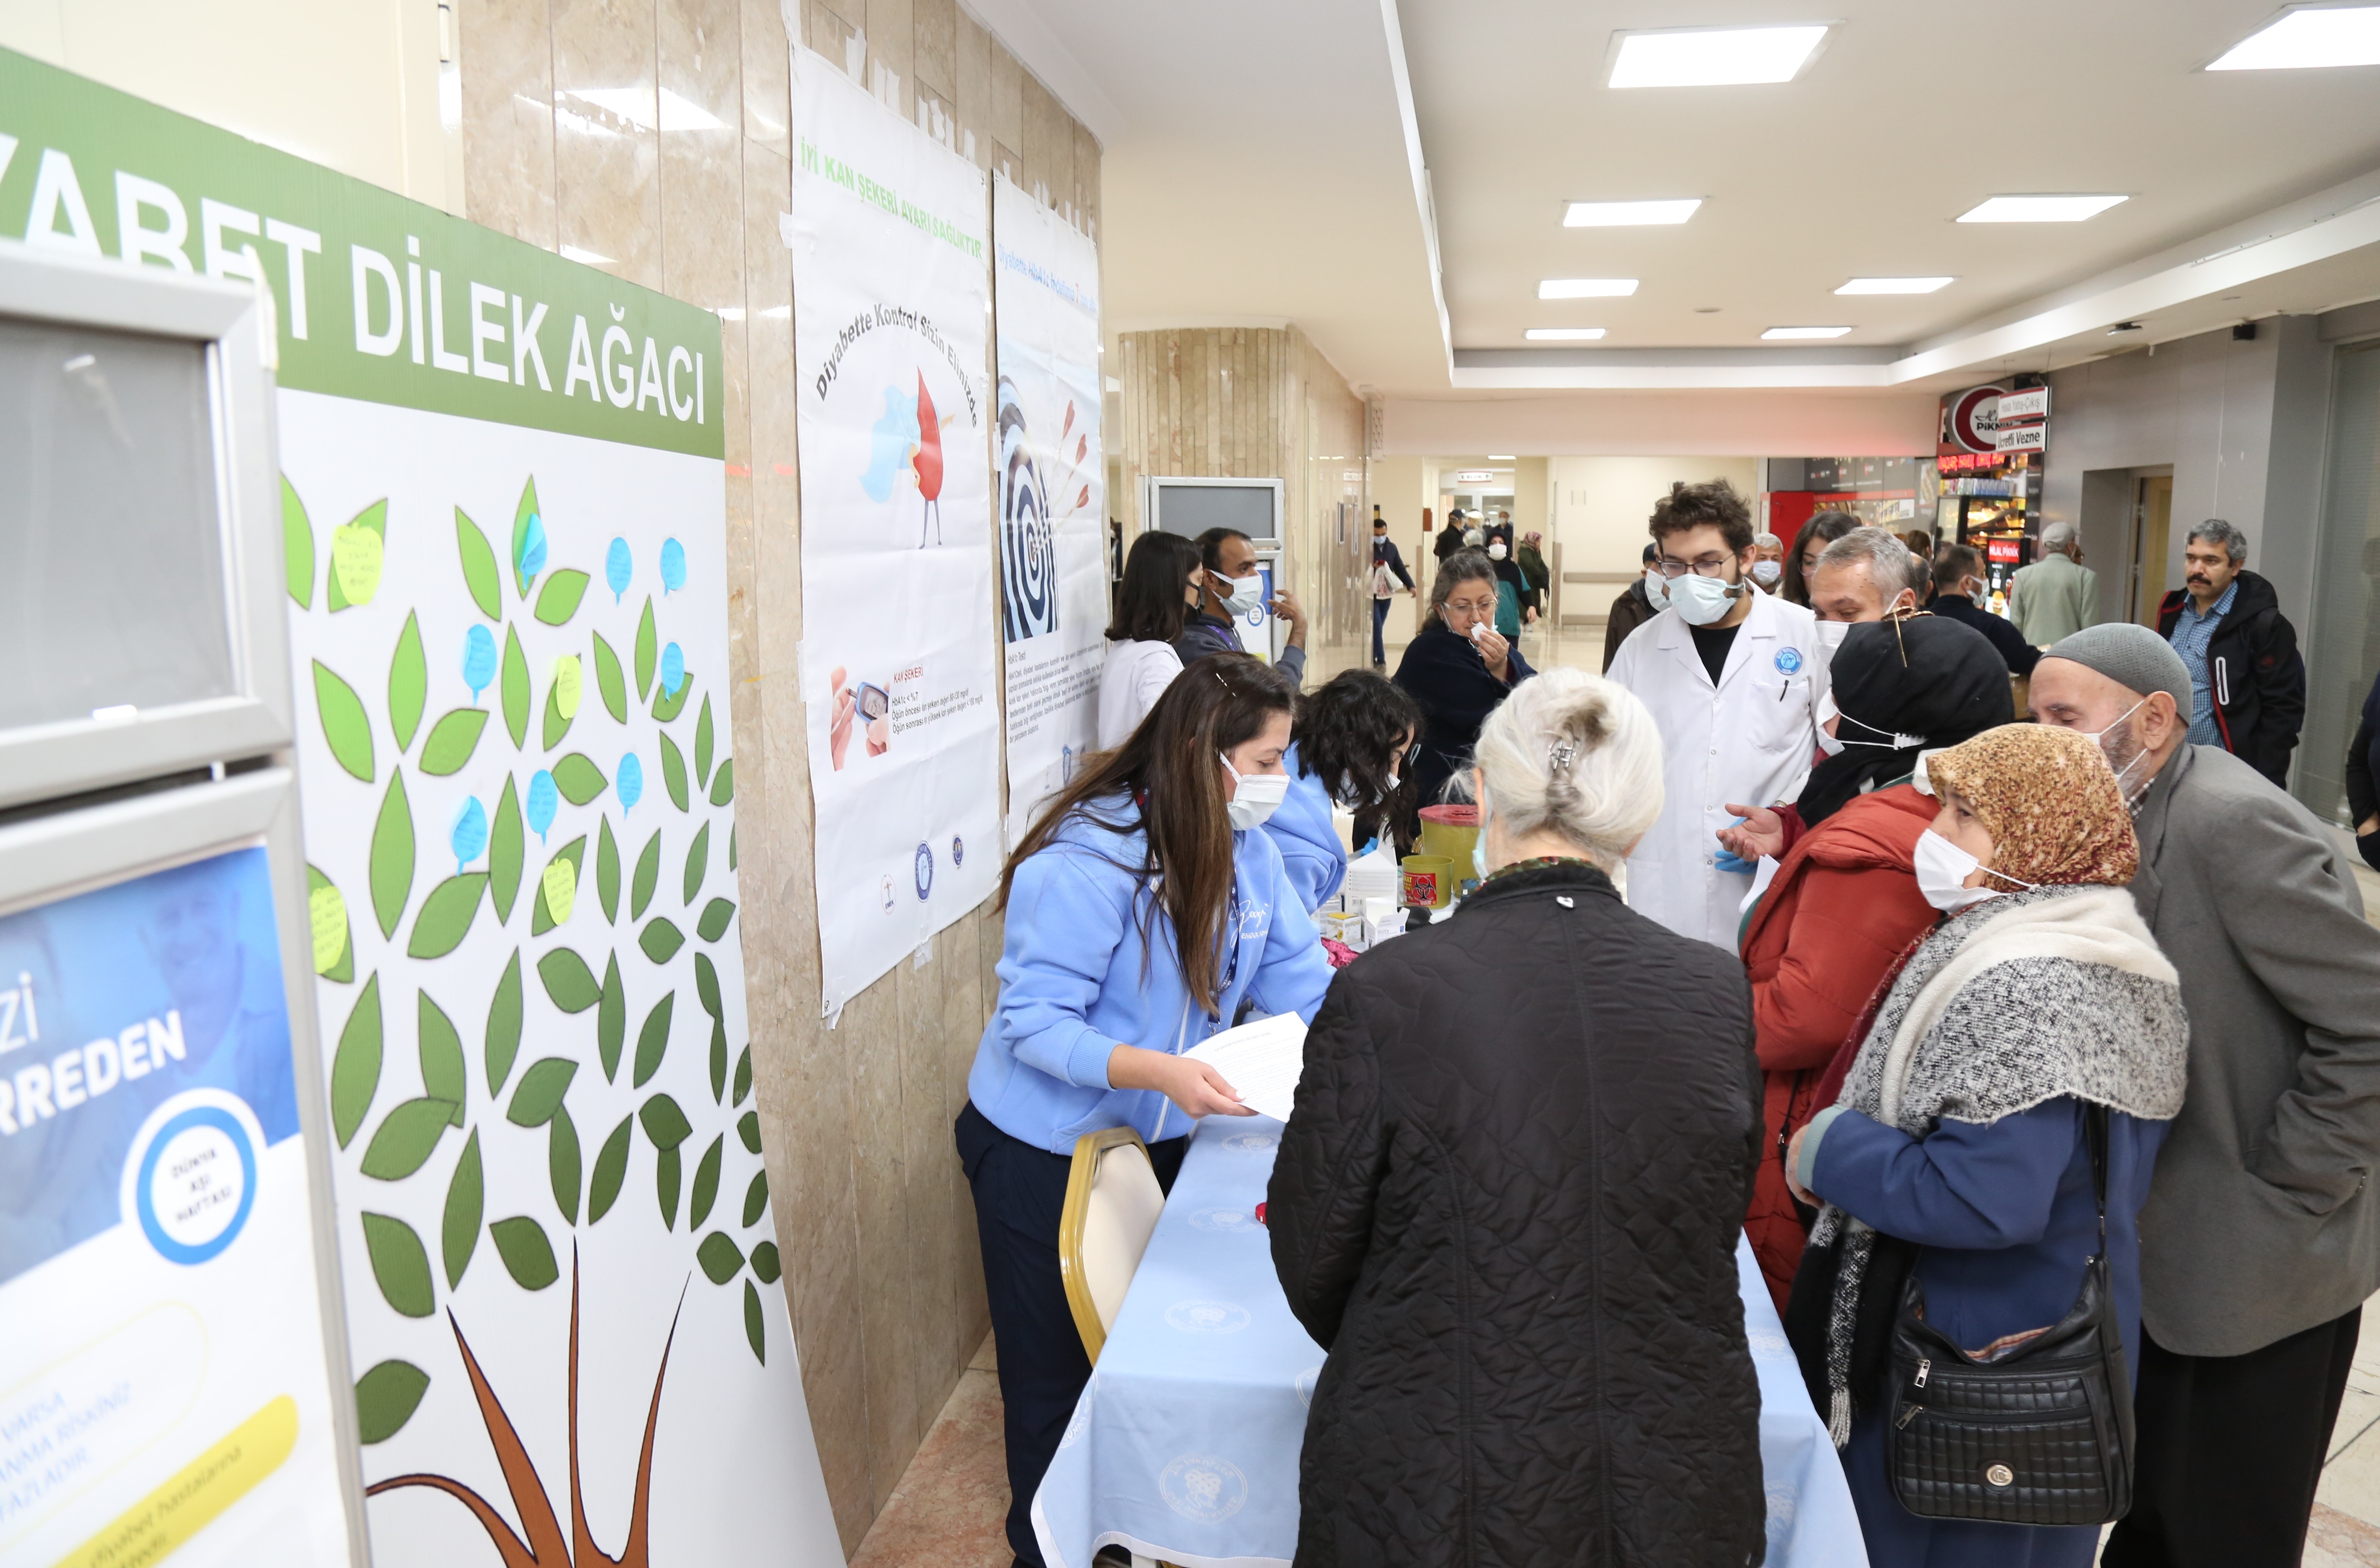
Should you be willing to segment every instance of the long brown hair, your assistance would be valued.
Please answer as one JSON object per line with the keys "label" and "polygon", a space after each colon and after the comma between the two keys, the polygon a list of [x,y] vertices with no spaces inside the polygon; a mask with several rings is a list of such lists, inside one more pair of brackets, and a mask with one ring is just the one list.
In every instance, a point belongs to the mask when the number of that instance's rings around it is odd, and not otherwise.
{"label": "long brown hair", "polygon": [[1111,860],[1154,894],[1147,903],[1135,899],[1146,952],[1154,947],[1154,910],[1161,905],[1172,926],[1184,980],[1193,997],[1211,1014],[1216,1012],[1234,871],[1233,844],[1219,755],[1258,736],[1274,714],[1294,714],[1296,690],[1282,674],[1245,653],[1218,653],[1193,662],[1173,681],[1121,748],[1090,757],[1083,772],[1046,807],[1002,868],[999,907],[1005,911],[1017,868],[1050,845],[1068,820],[1076,817],[1118,834],[1146,826],[1146,855],[1139,865]]}

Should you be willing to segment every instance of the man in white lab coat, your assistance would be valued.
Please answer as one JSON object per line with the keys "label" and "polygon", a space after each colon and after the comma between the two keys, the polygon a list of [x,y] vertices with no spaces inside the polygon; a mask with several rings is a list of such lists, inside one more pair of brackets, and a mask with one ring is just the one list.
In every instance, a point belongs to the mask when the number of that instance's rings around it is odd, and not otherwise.
{"label": "man in white lab coat", "polygon": [[1735,950],[1742,905],[1751,887],[1752,866],[1722,849],[1715,835],[1737,820],[1727,802],[1792,799],[1815,753],[1814,712],[1826,683],[1828,655],[1810,610],[1758,591],[1748,575],[1755,558],[1754,527],[1743,500],[1723,479],[1699,485],[1673,485],[1650,519],[1659,574],[1648,586],[1660,612],[1630,635],[1607,673],[1646,703],[1663,736],[1665,797],[1662,814],[1628,860],[1628,903],[1672,931]]}

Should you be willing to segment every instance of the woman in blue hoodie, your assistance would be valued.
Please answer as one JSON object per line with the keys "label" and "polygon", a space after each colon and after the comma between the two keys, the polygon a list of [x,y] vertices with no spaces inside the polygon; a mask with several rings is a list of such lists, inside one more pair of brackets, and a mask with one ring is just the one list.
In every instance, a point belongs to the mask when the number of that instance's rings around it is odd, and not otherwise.
{"label": "woman in blue hoodie", "polygon": [[1250,1014],[1296,1013],[1310,1022],[1333,972],[1277,849],[1260,827],[1283,799],[1295,690],[1283,675],[1245,654],[1218,654],[1191,662],[1118,750],[1102,755],[1050,805],[1003,869],[1004,940],[998,1001],[979,1043],[955,1140],[974,1196],[998,1357],[1012,1502],[1007,1539],[1024,1564],[1043,1562],[1029,1517],[1033,1498],[1091,1369],[1067,1303],[1059,1261],[1059,1226],[1075,1141],[1086,1133],[1129,1125],[1148,1146],[1160,1182],[1170,1188],[1196,1117],[1250,1114],[1219,1073],[1179,1054]]}
{"label": "woman in blue hoodie", "polygon": [[1354,815],[1354,841],[1362,849],[1385,837],[1400,857],[1411,844],[1418,807],[1407,778],[1424,719],[1415,700],[1382,675],[1361,669],[1344,671],[1302,699],[1285,766],[1291,784],[1280,809],[1265,825],[1309,915],[1337,893],[1343,882],[1349,856],[1333,823],[1333,805],[1345,805]]}

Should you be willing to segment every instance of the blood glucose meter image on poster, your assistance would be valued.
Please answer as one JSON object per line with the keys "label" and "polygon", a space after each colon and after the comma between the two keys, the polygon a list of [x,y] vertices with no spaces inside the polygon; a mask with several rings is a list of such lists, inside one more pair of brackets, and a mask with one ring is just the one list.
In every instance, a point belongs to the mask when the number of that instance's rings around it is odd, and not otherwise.
{"label": "blood glucose meter image on poster", "polygon": [[838,772],[845,767],[855,730],[865,737],[865,755],[871,757],[885,754],[892,740],[891,696],[885,688],[870,681],[847,682],[847,669],[837,666],[830,677],[834,706],[829,735],[832,767]]}

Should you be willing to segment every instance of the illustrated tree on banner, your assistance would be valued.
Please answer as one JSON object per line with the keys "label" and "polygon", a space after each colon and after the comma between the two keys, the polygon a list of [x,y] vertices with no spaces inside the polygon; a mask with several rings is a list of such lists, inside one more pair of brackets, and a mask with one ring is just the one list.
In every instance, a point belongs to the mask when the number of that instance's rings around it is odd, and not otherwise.
{"label": "illustrated tree on banner", "polygon": [[[393,1195],[387,1205],[343,1205],[344,1246],[360,1245],[385,1305],[421,1326],[422,1354],[378,1359],[355,1386],[362,1441],[382,1443],[412,1419],[431,1382],[436,1341],[450,1338],[504,1479],[520,1533],[480,1491],[447,1474],[411,1473],[378,1480],[370,1494],[430,1488],[468,1510],[511,1568],[582,1568],[648,1562],[651,1483],[662,1391],[681,1331],[715,1332],[719,1312],[687,1313],[708,1292],[741,1292],[741,1329],[751,1357],[767,1360],[761,1289],[779,1281],[747,1044],[733,1055],[715,948],[733,940],[735,862],[734,768],[718,732],[725,709],[663,627],[688,568],[674,537],[643,560],[630,542],[543,515],[533,475],[525,480],[504,549],[459,506],[445,538],[394,529],[384,502],[330,530],[318,596],[316,528],[298,490],[283,480],[289,594],[308,617],[335,617],[375,601],[399,556],[415,557],[406,582],[443,585],[469,624],[447,647],[425,639],[419,606],[409,605],[383,670],[340,670],[315,657],[300,688],[343,778],[309,774],[308,795],[334,789],[372,792],[360,886],[309,866],[314,967],[346,999],[324,1004],[333,1130],[343,1158]],[[582,1493],[578,1399],[581,1315],[603,1312],[602,1296],[582,1298],[579,1248],[639,1204],[674,1237],[686,1278],[669,1331],[651,1345],[651,1393],[641,1429],[583,1433],[586,1444],[636,1447],[635,1488],[625,1544],[615,1557],[595,1544]],[[525,1294],[553,1288],[569,1264],[567,1532],[500,1385],[474,1354],[466,1315],[448,1299],[473,1270],[498,1269]],[[693,1098],[655,1083],[670,1061],[674,1021],[691,1006],[708,1018],[707,1057]],[[521,1212],[491,1212],[490,1162],[536,1159],[540,1145],[549,1199]],[[492,988],[441,982],[466,938],[512,948]],[[422,818],[411,790],[469,771],[482,786],[438,821]],[[563,803],[599,811],[595,832],[548,844]],[[433,1235],[391,1212],[426,1185],[436,1188]],[[664,798],[649,801],[638,732],[650,734]],[[409,1022],[420,1088],[395,1066]],[[524,651],[523,627],[548,651],[540,669]],[[382,954],[382,967],[358,964],[358,935]],[[433,717],[432,690],[468,694]]]}

